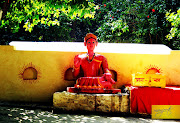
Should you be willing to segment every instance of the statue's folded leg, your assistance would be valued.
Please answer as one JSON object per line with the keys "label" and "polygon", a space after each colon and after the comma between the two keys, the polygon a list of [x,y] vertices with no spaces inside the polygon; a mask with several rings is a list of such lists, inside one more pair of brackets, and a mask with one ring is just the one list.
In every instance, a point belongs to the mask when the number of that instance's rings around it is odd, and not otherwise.
{"label": "statue's folded leg", "polygon": [[111,82],[106,81],[102,81],[101,83],[103,87],[107,89],[111,89],[112,87],[112,86]]}

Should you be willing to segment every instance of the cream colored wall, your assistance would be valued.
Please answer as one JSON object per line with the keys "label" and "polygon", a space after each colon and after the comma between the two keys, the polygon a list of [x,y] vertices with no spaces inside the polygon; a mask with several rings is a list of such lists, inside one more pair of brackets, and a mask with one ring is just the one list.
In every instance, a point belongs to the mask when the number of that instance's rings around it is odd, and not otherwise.
{"label": "cream colored wall", "polygon": [[[62,91],[66,89],[66,87],[72,85],[72,82],[68,81],[64,81],[64,74],[66,70],[70,67],[72,67],[72,63],[71,61],[76,53],[61,52],[43,51],[17,51],[13,50],[13,48],[9,46],[0,46],[0,86],[0,100],[19,101],[31,101],[36,102],[43,101],[47,101],[51,99],[54,92],[58,91]],[[38,72],[38,76],[37,80],[23,80],[22,75],[19,75],[22,73],[24,69],[33,66]]]}
{"label": "cream colored wall", "polygon": [[[68,81],[64,80],[64,74],[67,69],[73,67],[73,59],[76,54],[80,54],[83,52],[74,52],[52,51],[20,51],[16,50],[11,46],[0,46],[0,100],[13,101],[20,101],[37,102],[52,101],[52,96],[54,92],[66,90],[66,86],[73,86],[74,82],[72,81]],[[180,75],[179,77],[180,71],[180,51],[171,51],[171,54],[167,55],[150,54],[134,54],[112,53],[99,53],[106,57],[108,61],[110,71],[111,70],[115,70],[117,73],[117,82],[114,87],[118,88],[125,84],[131,84],[131,74],[139,72],[146,72],[146,68],[150,68],[150,66],[155,66],[162,71],[161,72],[167,76],[167,85],[180,85]],[[31,66],[35,68],[38,72],[37,80],[23,80],[21,73],[25,70],[24,69]]]}

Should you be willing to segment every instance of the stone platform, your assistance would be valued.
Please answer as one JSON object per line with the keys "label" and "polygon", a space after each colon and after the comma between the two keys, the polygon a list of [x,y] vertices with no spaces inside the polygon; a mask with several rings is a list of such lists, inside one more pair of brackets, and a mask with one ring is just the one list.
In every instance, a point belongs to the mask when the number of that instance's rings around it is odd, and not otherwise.
{"label": "stone platform", "polygon": [[54,108],[66,111],[84,111],[101,112],[124,112],[128,113],[130,110],[129,99],[129,95],[127,94],[89,94],[82,94],[72,93],[64,91],[65,92],[58,92],[54,93],[53,98],[53,104]]}

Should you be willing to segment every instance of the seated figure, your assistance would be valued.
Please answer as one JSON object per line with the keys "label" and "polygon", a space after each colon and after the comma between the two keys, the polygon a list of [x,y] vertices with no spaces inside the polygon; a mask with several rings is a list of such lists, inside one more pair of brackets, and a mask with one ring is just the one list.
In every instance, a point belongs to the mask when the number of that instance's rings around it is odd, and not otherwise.
{"label": "seated figure", "polygon": [[[97,38],[94,34],[90,33],[89,33],[85,36],[84,41],[84,46],[86,46],[88,51],[86,54],[76,55],[74,59],[74,63],[73,74],[76,78],[80,77],[79,79],[78,79],[76,84],[75,87],[84,88],[103,88],[110,89],[112,88],[112,84],[115,84],[115,81],[111,78],[112,76],[108,68],[108,66],[107,59],[102,55],[94,53],[94,50],[95,48],[98,44]],[[100,70],[102,69],[104,74],[101,77],[100,73]],[[82,70],[83,72],[83,77],[81,77],[79,76],[79,75]]]}

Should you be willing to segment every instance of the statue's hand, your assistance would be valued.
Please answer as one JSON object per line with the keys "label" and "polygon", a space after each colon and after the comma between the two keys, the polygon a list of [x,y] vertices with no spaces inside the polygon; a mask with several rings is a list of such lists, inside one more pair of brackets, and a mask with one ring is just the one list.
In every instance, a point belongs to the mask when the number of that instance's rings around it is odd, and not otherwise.
{"label": "statue's hand", "polygon": [[111,77],[111,83],[114,84],[116,83]]}
{"label": "statue's hand", "polygon": [[113,76],[109,73],[104,73],[104,77],[106,81],[110,82],[111,84],[115,84],[115,82],[111,77]]}
{"label": "statue's hand", "polygon": [[104,73],[105,80],[110,82],[111,80],[112,75],[109,73]]}
{"label": "statue's hand", "polygon": [[78,56],[80,55],[76,55],[74,59],[74,67],[78,68],[78,66],[79,68],[82,62],[82,59]]}
{"label": "statue's hand", "polygon": [[113,88],[112,87],[112,84],[115,84],[115,82],[111,77],[113,76],[109,73],[104,73],[102,77],[99,78],[101,79],[99,79],[101,83],[104,87],[104,88],[109,89]]}

